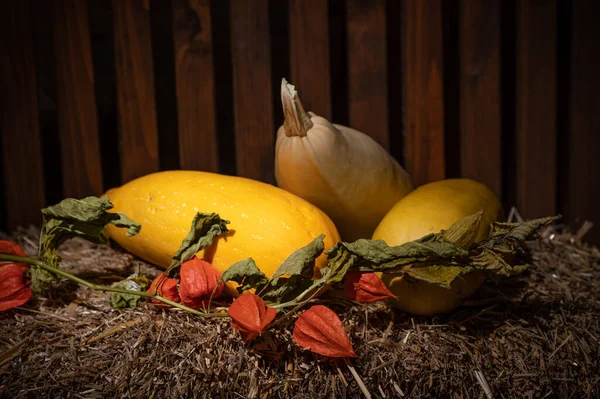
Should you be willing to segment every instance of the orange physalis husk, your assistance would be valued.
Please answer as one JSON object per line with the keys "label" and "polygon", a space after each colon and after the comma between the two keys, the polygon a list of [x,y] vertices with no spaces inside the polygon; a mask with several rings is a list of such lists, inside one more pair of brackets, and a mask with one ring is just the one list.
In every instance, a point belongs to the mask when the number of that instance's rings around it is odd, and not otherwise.
{"label": "orange physalis husk", "polygon": [[347,297],[360,303],[371,303],[390,298],[396,298],[394,296],[383,282],[376,274],[371,272],[349,271],[346,275],[344,290]]}
{"label": "orange physalis husk", "polygon": [[245,341],[256,338],[272,321],[276,315],[276,309],[266,306],[262,298],[252,293],[247,292],[236,299],[230,306],[227,312],[232,320],[232,326],[239,331]]}
{"label": "orange physalis husk", "polygon": [[220,272],[209,263],[196,257],[182,263],[180,270],[180,280],[179,293],[182,303],[187,306],[196,309],[203,308],[207,306],[212,294],[212,299],[218,298],[222,294],[224,287],[224,282],[218,283],[221,275]]}
{"label": "orange physalis husk", "polygon": [[[177,285],[178,285],[179,281],[178,279],[172,278],[167,277],[164,273],[161,273],[153,280],[147,292],[150,293],[157,293],[158,295],[175,302],[180,302],[180,298]],[[155,299],[151,299],[152,302],[158,304],[165,304],[160,301]]]}
{"label": "orange physalis husk", "polygon": [[338,316],[330,309],[322,305],[315,305],[300,315],[295,324],[293,334],[294,340],[302,347],[316,353],[330,357],[357,357],[354,351],[349,338]]}
{"label": "orange physalis husk", "polygon": [[13,263],[9,263],[0,265],[0,311],[7,310],[24,304],[31,298],[32,294],[31,289],[24,284],[24,270],[22,265]]}
{"label": "orange physalis husk", "polygon": [[[11,241],[5,240],[0,240],[0,253],[3,254],[12,255],[16,256],[27,257],[25,250],[19,245]],[[21,267],[24,271],[28,268],[27,264],[23,263],[14,263]]]}
{"label": "orange physalis husk", "polygon": [[[25,304],[32,296],[31,290],[27,285],[24,274],[28,267],[25,263],[6,263],[0,265],[0,311],[7,310]],[[24,257],[27,256],[23,248],[19,245],[11,241],[5,240],[0,240],[0,253]]]}

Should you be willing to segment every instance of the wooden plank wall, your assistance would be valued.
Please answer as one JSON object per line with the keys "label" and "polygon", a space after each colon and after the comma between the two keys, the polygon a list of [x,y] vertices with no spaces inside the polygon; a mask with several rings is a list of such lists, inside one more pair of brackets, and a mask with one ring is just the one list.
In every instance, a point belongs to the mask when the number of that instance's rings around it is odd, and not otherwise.
{"label": "wooden plank wall", "polygon": [[547,83],[556,81],[557,47],[557,0],[542,1],[536,0],[519,3],[518,37],[517,92],[517,124],[516,128],[517,138],[516,147],[518,155],[516,159],[517,187],[516,193],[521,212],[532,217],[541,217],[557,210],[557,167],[556,163],[557,145],[557,118],[548,117],[557,113],[557,85]]}
{"label": "wooden plank wall", "polygon": [[32,10],[28,0],[21,2],[10,2],[0,17],[1,37],[10,37],[12,45],[7,47],[0,66],[0,89],[2,93],[11,93],[10,98],[3,96],[1,101],[2,117],[2,136],[1,147],[3,176],[2,180],[4,205],[7,211],[4,218],[9,226],[16,226],[39,218],[39,210],[46,202],[42,155],[42,146],[38,115],[37,78],[35,73],[33,35],[29,21]]}
{"label": "wooden plank wall", "polygon": [[514,204],[524,218],[560,213],[576,228],[587,218],[598,225],[585,237],[600,244],[600,157],[595,156],[600,144],[600,108],[594,95],[600,91],[597,75],[600,65],[595,49],[600,37],[594,18],[600,8],[595,0],[509,0],[378,0],[369,2],[356,0],[171,0],[166,2],[149,0],[56,0],[48,4],[11,0],[0,5],[4,50],[0,70],[2,95],[0,229],[12,230],[20,225],[39,222],[39,208],[66,196],[98,195],[111,186],[164,168],[185,168],[235,174],[273,183],[274,136],[283,119],[278,92],[282,77],[296,86],[306,109],[337,122],[364,131],[395,155],[419,185],[448,177],[468,176],[484,182],[500,196],[507,212]]}
{"label": "wooden plank wall", "polygon": [[54,3],[54,41],[57,95],[56,99],[61,148],[61,165],[64,195],[71,197],[81,197],[89,195],[101,195],[103,188],[96,99],[94,95],[94,70],[92,62],[90,34],[87,13],[87,3],[75,0],[66,0]]}
{"label": "wooden plank wall", "polygon": [[112,5],[114,20],[114,37],[118,115],[121,150],[124,156],[120,157],[122,180],[128,181],[140,176],[159,170],[157,120],[155,102],[153,62],[152,57],[149,12],[149,2],[141,0],[133,0],[129,1],[113,0]]}
{"label": "wooden plank wall", "polygon": [[[213,48],[210,6],[205,2],[197,0],[176,0],[173,4],[173,29],[177,93],[178,133],[180,167],[184,169],[202,170],[214,172],[218,171],[219,158],[217,140]],[[198,156],[198,148],[203,148],[203,156]],[[202,125],[202,129],[197,128]]]}
{"label": "wooden plank wall", "polygon": [[232,54],[234,99],[235,147],[237,166],[237,175],[273,183],[274,179],[273,173],[274,145],[273,138],[275,129],[273,117],[273,108],[271,86],[276,83],[271,81],[271,52],[269,32],[269,9],[267,0],[248,1],[244,0],[231,0],[231,48]]}
{"label": "wooden plank wall", "polygon": [[406,166],[411,172],[414,182],[418,185],[442,179],[446,176],[444,114],[444,62],[442,16],[442,0],[405,0],[404,17],[405,78],[404,85],[406,100]]}

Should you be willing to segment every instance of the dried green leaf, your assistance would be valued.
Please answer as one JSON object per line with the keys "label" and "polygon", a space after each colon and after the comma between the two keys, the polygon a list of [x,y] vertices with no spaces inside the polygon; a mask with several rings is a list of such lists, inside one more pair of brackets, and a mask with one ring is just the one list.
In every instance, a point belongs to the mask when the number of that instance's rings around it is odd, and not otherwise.
{"label": "dried green leaf", "polygon": [[[113,284],[110,286],[133,291],[141,292],[146,290],[150,284],[150,281],[146,275],[142,274],[139,265],[134,272],[126,279]],[[111,292],[110,298],[109,299],[111,306],[121,309],[129,307],[137,307],[141,299],[139,295],[132,294]]]}
{"label": "dried green leaf", "polygon": [[286,275],[290,276],[299,275],[309,279],[313,277],[314,273],[316,259],[323,253],[324,247],[324,236],[322,233],[310,243],[307,245],[295,251],[285,259],[282,263],[276,270],[271,278],[275,281],[281,276]]}
{"label": "dried green leaf", "polygon": [[357,255],[342,249],[345,247],[336,245],[333,251],[328,252],[328,262],[327,267],[321,269],[321,273],[322,277],[318,280],[323,283],[337,283],[342,281],[348,270],[354,266],[357,259]]}
{"label": "dried green leaf", "polygon": [[[105,226],[110,223],[118,227],[128,228],[127,236],[134,236],[141,230],[141,225],[131,220],[121,213],[107,212],[114,207],[107,197],[100,198],[92,196],[81,199],[68,198],[55,205],[41,209],[43,219],[38,258],[43,262],[55,268],[59,268],[60,259],[56,251],[61,244],[68,239],[77,237],[98,243],[106,243],[108,239],[104,231]],[[49,288],[51,282],[59,278],[34,265],[31,269],[32,289],[39,291],[43,291]]]}
{"label": "dried green leaf", "polygon": [[141,228],[141,224],[135,222],[129,218],[123,213],[115,213],[118,215],[118,219],[114,219],[110,221],[114,226],[122,228],[128,228],[126,235],[127,237],[131,237],[136,235],[140,232]]}
{"label": "dried green leaf", "polygon": [[135,282],[140,286],[142,290],[145,290],[150,286],[151,282],[147,275],[143,274],[141,270],[141,267],[139,265],[136,267],[136,271],[129,276],[128,277],[129,280],[133,280]]}
{"label": "dried green leaf", "polygon": [[[112,213],[107,211],[114,207],[107,197],[100,198],[92,196],[80,199],[67,198],[57,204],[41,210],[43,217],[42,240],[46,247],[51,244],[55,249],[68,238],[79,237],[95,242],[105,243],[107,238],[103,231],[106,224],[111,223],[119,227],[128,228],[127,236],[134,236],[140,231],[141,225],[131,220],[121,213]],[[44,246],[39,249],[43,250]]]}
{"label": "dried green leaf", "polygon": [[442,261],[453,263],[461,260],[464,261],[468,260],[468,251],[457,247],[450,243],[435,241],[428,241],[434,236],[428,235],[422,239],[406,243],[398,246],[390,247],[382,240],[374,240],[360,239],[352,243],[348,243],[340,242],[327,251],[328,255],[334,255],[340,251],[348,251],[358,257],[355,261],[359,266],[372,271],[383,271],[416,263],[428,263]]}
{"label": "dried green leaf", "polygon": [[69,219],[74,221],[87,222],[101,219],[106,216],[105,212],[113,207],[107,197],[100,198],[91,196],[81,199],[67,198],[55,205],[44,208],[41,211],[43,215],[49,218],[60,219]]}
{"label": "dried green leaf", "polygon": [[303,293],[315,285],[314,281],[310,279],[307,279],[299,275],[295,275],[288,277],[282,277],[276,281],[272,281],[268,286],[268,290],[261,292],[260,296],[266,301],[274,304],[292,301],[300,301],[303,297]]}
{"label": "dried green leaf", "polygon": [[[315,280],[298,279],[299,276],[293,276],[294,280],[286,284],[282,277],[265,296],[270,299],[272,303],[277,304],[284,302],[287,306],[292,306],[317,296],[326,290],[326,286],[342,281],[346,273],[354,263],[356,256],[346,251],[340,251],[333,255],[329,255],[328,265],[320,270],[321,277]],[[283,298],[277,296],[283,294]]]}
{"label": "dried green leaf", "polygon": [[459,276],[467,273],[473,270],[470,266],[465,267],[461,266],[447,266],[435,265],[426,267],[411,269],[406,272],[410,277],[428,282],[429,283],[435,284],[450,290],[452,281]]}
{"label": "dried green leaf", "polygon": [[480,253],[474,256],[471,262],[471,266],[476,269],[485,271],[494,274],[507,277],[513,276],[524,272],[530,265],[521,260],[523,257],[517,256],[514,251],[509,250],[505,247],[503,248],[497,248],[493,250],[485,249]]}
{"label": "dried green leaf", "polygon": [[[59,277],[35,265],[31,265],[29,272],[31,281],[31,287],[32,291],[42,293],[48,290],[51,286],[53,281],[58,281]],[[55,262],[57,265],[58,261]]]}
{"label": "dried green leaf", "polygon": [[238,292],[241,293],[247,290],[258,287],[267,283],[269,278],[261,271],[258,268],[255,262],[251,257],[237,262],[232,265],[226,270],[222,274],[220,281],[226,282],[230,281],[234,281],[240,285],[237,288]]}
{"label": "dried green leaf", "polygon": [[490,234],[488,238],[477,245],[477,247],[472,251],[470,265],[474,268],[485,271],[489,273],[507,277],[519,274],[526,270],[529,266],[529,253],[525,245],[525,241],[531,238],[538,229],[551,223],[559,219],[561,215],[548,217],[515,223],[492,223]]}
{"label": "dried green leaf", "polygon": [[454,223],[449,229],[443,232],[443,240],[454,245],[459,248],[470,249],[475,243],[479,230],[483,213],[483,208],[480,211],[472,215],[463,218]]}
{"label": "dried green leaf", "polygon": [[270,303],[278,303],[299,300],[302,298],[302,293],[308,290],[314,283],[312,279],[315,270],[316,260],[323,252],[324,248],[323,235],[320,235],[305,246],[295,251],[283,261],[266,284],[257,289],[257,294],[266,301]]}
{"label": "dried green leaf", "polygon": [[341,269],[331,269],[327,267],[321,269],[322,276],[314,281],[296,276],[289,277],[292,279],[289,283],[283,278],[279,279],[278,282],[271,286],[269,291],[262,295],[270,304],[275,305],[284,303],[287,306],[294,306],[320,295],[327,289],[327,285],[336,281],[342,281],[345,272],[351,263],[347,262],[340,262],[339,266],[345,270],[342,273]]}
{"label": "dried green leaf", "polygon": [[[137,307],[142,297],[134,294],[121,293],[115,292],[111,292],[109,299],[109,301],[112,307],[120,309]],[[113,287],[135,291],[139,292],[144,291],[140,285],[134,280],[130,279],[126,279],[110,285]]]}
{"label": "dried green leaf", "polygon": [[540,218],[516,223],[512,223],[496,222],[492,223],[489,239],[510,239],[522,241],[526,241],[540,228],[550,224],[560,219],[563,215],[558,215],[556,216]]}
{"label": "dried green leaf", "polygon": [[170,266],[165,272],[169,277],[175,277],[181,265],[181,263],[194,257],[200,251],[212,245],[215,238],[221,236],[226,235],[229,231],[226,225],[231,222],[221,219],[218,214],[214,213],[209,214],[197,212],[192,221],[190,230],[188,234],[184,239],[180,247],[173,256]]}

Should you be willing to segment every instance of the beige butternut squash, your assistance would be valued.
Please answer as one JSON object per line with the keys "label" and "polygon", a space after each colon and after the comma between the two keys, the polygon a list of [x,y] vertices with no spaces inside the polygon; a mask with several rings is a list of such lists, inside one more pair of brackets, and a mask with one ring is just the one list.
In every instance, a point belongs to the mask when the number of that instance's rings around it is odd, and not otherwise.
{"label": "beige butternut squash", "polygon": [[275,163],[275,178],[278,186],[306,200],[321,209],[333,220],[343,240],[352,241],[361,238],[370,238],[378,224],[389,210],[401,199],[413,189],[411,177],[390,154],[367,134],[345,126],[331,123],[326,119],[304,109],[294,86],[282,79],[281,96],[285,118],[284,122],[277,132]]}

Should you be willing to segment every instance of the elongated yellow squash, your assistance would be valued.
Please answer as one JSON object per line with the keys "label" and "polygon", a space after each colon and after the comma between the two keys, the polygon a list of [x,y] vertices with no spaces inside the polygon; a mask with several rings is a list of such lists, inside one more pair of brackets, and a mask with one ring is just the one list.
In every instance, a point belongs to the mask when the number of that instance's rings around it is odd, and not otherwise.
{"label": "elongated yellow squash", "polygon": [[[447,179],[426,184],[419,187],[399,201],[388,213],[376,228],[372,238],[385,241],[389,246],[396,246],[448,228],[460,219],[483,210],[480,226],[475,242],[483,240],[488,235],[491,222],[504,220],[501,204],[492,191],[481,183],[468,179]],[[479,272],[471,272],[455,279],[451,285],[451,290],[420,280],[411,279],[397,274],[377,273],[390,290],[398,298],[388,301],[389,304],[411,314],[426,315],[447,312],[457,307],[465,299],[473,295],[483,283],[485,277]]]}
{"label": "elongated yellow squash", "polygon": [[331,123],[326,119],[311,112],[306,113],[294,87],[282,79],[281,96],[285,117],[284,124],[278,130],[276,143],[275,174],[278,186],[299,196],[316,205],[332,218],[344,241],[353,241],[359,238],[370,238],[377,225],[389,210],[402,198],[413,189],[411,177],[391,155],[367,134],[341,125]]}
{"label": "elongated yellow squash", "polygon": [[[166,267],[188,233],[194,216],[197,212],[218,213],[222,219],[229,220],[230,235],[218,239],[212,246],[197,255],[210,262],[221,272],[239,260],[253,258],[261,270],[268,276],[294,251],[308,244],[321,234],[325,235],[324,241],[326,250],[340,240],[336,227],[327,215],[310,203],[273,185],[245,178],[198,171],[181,171],[177,170],[153,173],[133,180],[117,188],[109,190],[106,194],[114,206],[111,212],[122,212],[135,221],[142,224],[141,232],[133,237],[126,237],[123,229],[108,226],[108,235],[127,250],[145,260],[161,267]],[[317,258],[317,269],[326,264],[326,255]]]}

